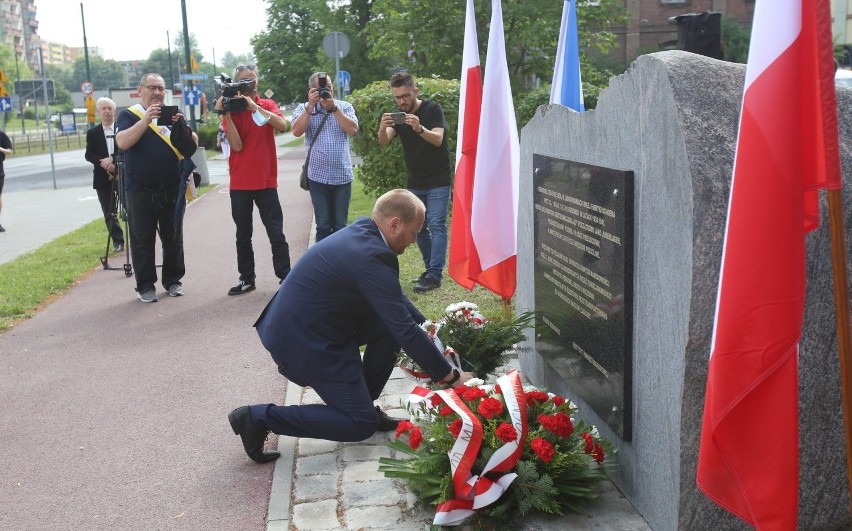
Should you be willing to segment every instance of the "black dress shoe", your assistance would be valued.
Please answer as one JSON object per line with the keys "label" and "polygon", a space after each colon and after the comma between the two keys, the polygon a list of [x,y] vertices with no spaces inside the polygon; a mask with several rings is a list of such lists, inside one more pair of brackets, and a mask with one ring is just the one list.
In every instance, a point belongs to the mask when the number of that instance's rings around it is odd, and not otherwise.
{"label": "black dress shoe", "polygon": [[386,413],[381,410],[379,406],[376,406],[378,421],[376,431],[379,432],[384,432],[395,431],[398,425],[401,421],[401,419],[396,419],[389,417]]}
{"label": "black dress shoe", "polygon": [[234,410],[228,414],[228,419],[235,434],[240,435],[245,450],[248,456],[254,461],[260,463],[265,463],[273,461],[280,457],[280,452],[264,452],[263,449],[268,431],[256,428],[252,425],[249,406],[243,406]]}

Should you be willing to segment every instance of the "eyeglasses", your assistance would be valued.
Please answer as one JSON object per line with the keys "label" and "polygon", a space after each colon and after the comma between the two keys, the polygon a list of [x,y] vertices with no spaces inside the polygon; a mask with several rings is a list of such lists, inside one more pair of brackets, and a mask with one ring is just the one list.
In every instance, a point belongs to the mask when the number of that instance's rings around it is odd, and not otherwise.
{"label": "eyeglasses", "polygon": [[398,95],[394,95],[394,99],[397,101],[402,101],[406,99],[407,99],[413,95],[413,92],[409,92],[404,94]]}
{"label": "eyeglasses", "polygon": [[248,65],[240,65],[235,68],[235,75],[247,70],[253,71],[256,72],[256,67],[253,63]]}
{"label": "eyeglasses", "polygon": [[151,91],[159,91],[164,92],[166,91],[166,87],[162,85],[143,85],[145,89],[146,88]]}

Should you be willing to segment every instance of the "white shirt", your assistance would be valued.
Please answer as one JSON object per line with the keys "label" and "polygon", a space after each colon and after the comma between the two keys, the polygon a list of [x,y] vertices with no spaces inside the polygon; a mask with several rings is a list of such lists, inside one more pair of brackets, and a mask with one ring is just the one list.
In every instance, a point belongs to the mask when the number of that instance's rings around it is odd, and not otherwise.
{"label": "white shirt", "polygon": [[110,126],[103,126],[109,156],[112,156],[114,151],[114,133],[115,135],[114,127],[114,123]]}

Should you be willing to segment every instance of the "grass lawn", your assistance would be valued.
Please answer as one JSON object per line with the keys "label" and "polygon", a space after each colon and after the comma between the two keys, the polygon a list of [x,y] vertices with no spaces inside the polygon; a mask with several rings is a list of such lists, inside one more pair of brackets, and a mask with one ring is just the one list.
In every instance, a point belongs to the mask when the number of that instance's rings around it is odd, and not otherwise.
{"label": "grass lawn", "polygon": [[[30,317],[54,297],[67,291],[94,269],[102,267],[98,259],[104,249],[104,230],[103,221],[98,219],[37,249],[0,266],[0,331],[7,330],[20,320]],[[400,279],[403,289],[415,305],[429,318],[435,320],[441,317],[447,305],[464,300],[477,303],[485,316],[499,315],[503,310],[501,298],[479,287],[470,292],[459,286],[445,274],[443,287],[424,294],[414,293],[412,280],[417,278],[423,270],[423,262],[416,245],[412,245],[400,258]],[[363,188],[357,180],[353,186],[349,221],[371,213],[374,199],[364,195]],[[213,187],[208,186],[201,189],[202,194]]]}

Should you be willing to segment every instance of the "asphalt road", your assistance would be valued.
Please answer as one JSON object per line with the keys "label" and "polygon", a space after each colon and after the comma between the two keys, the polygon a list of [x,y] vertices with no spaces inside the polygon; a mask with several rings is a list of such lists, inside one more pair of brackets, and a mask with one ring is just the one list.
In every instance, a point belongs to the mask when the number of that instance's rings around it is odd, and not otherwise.
{"label": "asphalt road", "polygon": [[[258,290],[233,298],[226,292],[238,279],[228,189],[221,185],[188,206],[185,224],[186,296],[171,299],[158,284],[160,302],[146,305],[137,300],[132,280],[119,271],[95,270],[32,317],[0,335],[0,499],[0,529],[245,529],[264,530],[273,468],[249,461],[226,419],[227,411],[247,403],[283,402],[286,385],[251,326],[278,287],[271,265],[271,252],[262,229],[255,232]],[[305,150],[291,149],[279,160],[279,192],[285,217],[285,230],[294,262],[307,249],[312,217],[309,194],[299,189],[297,181]],[[4,200],[20,203],[27,198],[43,202],[62,195],[51,189],[4,193]],[[71,224],[63,207],[55,207],[56,226]],[[30,228],[9,216],[10,228],[23,231]],[[0,251],[10,241],[0,233]],[[73,151],[67,155],[69,167],[75,164]]]}
{"label": "asphalt road", "polygon": [[54,174],[57,188],[91,187],[92,181],[92,165],[84,159],[85,149],[78,149],[69,151],[53,153],[53,163],[49,153],[36,155],[8,157],[3,164],[4,170],[6,175],[3,195],[29,190],[54,189]]}

